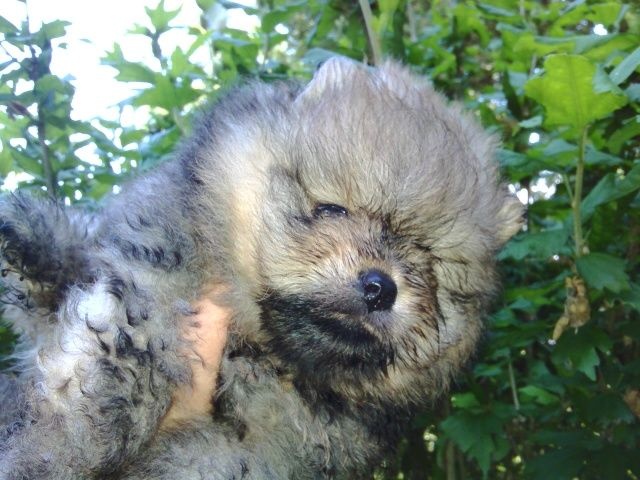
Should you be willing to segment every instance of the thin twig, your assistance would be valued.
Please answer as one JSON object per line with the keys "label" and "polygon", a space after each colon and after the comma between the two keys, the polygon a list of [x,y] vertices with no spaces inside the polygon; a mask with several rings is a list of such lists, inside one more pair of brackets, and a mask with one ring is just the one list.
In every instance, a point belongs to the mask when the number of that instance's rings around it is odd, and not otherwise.
{"label": "thin twig", "polygon": [[407,14],[409,33],[411,42],[415,43],[417,40],[416,25],[415,14],[413,6],[412,1],[408,1],[406,7],[406,16]]}
{"label": "thin twig", "polygon": [[508,370],[510,386],[513,400],[516,411],[519,411],[520,407],[520,404],[518,395],[516,382],[512,364],[511,359],[509,359],[508,364]]}
{"label": "thin twig", "polygon": [[581,210],[582,193],[583,185],[584,172],[585,154],[588,126],[582,130],[579,142],[578,160],[577,164],[574,191],[572,202],[574,239],[575,245],[575,255],[576,259],[581,257],[584,252],[584,244],[582,227]]}
{"label": "thin twig", "polygon": [[37,128],[38,138],[42,153],[42,160],[48,193],[54,200],[57,196],[57,187],[56,174],[52,168],[50,151],[48,146],[46,143],[46,127],[44,119],[44,115],[39,106],[38,107],[38,121],[36,125]]}
{"label": "thin twig", "polygon": [[[51,153],[49,147],[46,142],[46,125],[45,114],[41,102],[37,102],[37,120],[35,124],[37,131],[37,136],[41,151],[43,167],[47,189],[47,193],[53,198],[57,198],[57,177],[51,162]],[[42,77],[42,72],[36,68],[39,58],[32,44],[28,46],[32,61],[30,70],[27,72],[31,81],[34,82],[34,90],[36,82]],[[30,27],[30,21],[28,3],[25,0],[25,14],[28,31],[31,32]],[[48,64],[47,66],[47,74],[48,72]],[[46,48],[47,44],[46,45],[42,48]]]}
{"label": "thin twig", "polygon": [[373,65],[380,65],[382,61],[382,56],[380,43],[378,38],[373,29],[372,20],[373,22],[373,15],[368,0],[359,0],[360,6],[365,23],[369,43],[373,57]]}
{"label": "thin twig", "polygon": [[569,197],[570,203],[571,204],[573,204],[573,190],[571,186],[569,178],[566,173],[562,173],[562,178]]}

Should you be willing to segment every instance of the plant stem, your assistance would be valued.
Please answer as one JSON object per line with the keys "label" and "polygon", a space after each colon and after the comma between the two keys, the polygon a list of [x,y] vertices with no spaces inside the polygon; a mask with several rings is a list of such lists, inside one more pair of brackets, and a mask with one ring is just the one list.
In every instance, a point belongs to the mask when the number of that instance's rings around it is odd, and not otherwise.
{"label": "plant stem", "polygon": [[372,21],[373,19],[373,15],[368,0],[359,0],[360,6],[365,23],[368,38],[373,58],[373,65],[380,65],[382,58],[381,48],[379,40],[373,29]]}
{"label": "plant stem", "polygon": [[445,454],[446,470],[446,480],[456,480],[455,459],[456,459],[455,454],[455,447],[452,441],[450,439],[447,443]]}
{"label": "plant stem", "polygon": [[56,174],[52,167],[50,151],[46,143],[46,128],[43,116],[44,115],[39,106],[38,108],[38,120],[37,125],[38,141],[40,145],[42,153],[42,160],[46,184],[49,196],[53,198],[57,198],[57,183]]}
{"label": "plant stem", "polygon": [[406,14],[408,22],[409,33],[411,42],[416,42],[417,40],[415,13],[413,7],[412,0],[408,0],[406,7]]}
{"label": "plant stem", "polygon": [[582,227],[581,210],[582,193],[584,173],[585,152],[588,128],[589,127],[585,126],[580,136],[579,143],[578,159],[572,200],[573,222],[575,249],[575,255],[576,259],[582,256],[584,252],[584,244]]}
{"label": "plant stem", "polygon": [[512,364],[511,359],[509,359],[508,364],[508,372],[511,391],[514,404],[516,411],[519,411],[520,407],[520,403],[519,401],[516,382]]}
{"label": "plant stem", "polygon": [[570,180],[567,174],[563,173],[562,176],[563,182],[567,191],[571,205],[573,205],[573,190],[570,183]]}

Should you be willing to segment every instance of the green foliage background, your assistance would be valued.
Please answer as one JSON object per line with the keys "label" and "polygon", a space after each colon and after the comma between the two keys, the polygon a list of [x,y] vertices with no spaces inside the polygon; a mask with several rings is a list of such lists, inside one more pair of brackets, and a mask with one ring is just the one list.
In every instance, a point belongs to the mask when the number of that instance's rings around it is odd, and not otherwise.
{"label": "green foliage background", "polygon": [[[192,43],[188,48],[163,51],[159,39],[173,29],[176,11],[168,11],[162,3],[147,10],[148,24],[132,26],[132,34],[147,36],[156,61],[151,65],[130,62],[118,42],[102,61],[118,70],[118,80],[141,87],[123,104],[149,109],[149,121],[143,128],[123,127],[100,118],[88,123],[71,119],[74,89],[69,80],[50,74],[50,60],[64,44],[66,22],[57,20],[31,31],[26,22],[16,26],[0,16],[0,175],[26,171],[32,179],[21,184],[20,189],[45,191],[67,201],[91,205],[134,173],[151,167],[171,152],[176,142],[188,131],[193,108],[216,96],[239,77],[258,77],[268,81],[292,77],[309,77],[318,62],[334,54],[371,61],[379,45],[384,56],[396,57],[432,79],[438,88],[476,112],[485,126],[503,138],[499,157],[506,178],[529,204],[527,227],[501,252],[505,292],[489,319],[486,338],[477,359],[451,395],[417,418],[395,457],[380,468],[377,478],[630,479],[640,478],[640,270],[637,257],[640,251],[640,14],[636,4],[612,1],[450,0],[380,0],[370,3],[371,17],[359,2],[342,0],[261,0],[256,8],[244,7],[230,1],[200,0],[202,25],[189,28]],[[242,8],[260,18],[260,27],[253,33],[213,25],[211,13],[214,8]],[[204,65],[192,61],[197,49],[207,49],[210,61]],[[8,350],[13,339],[0,326],[0,349]],[[564,331],[554,346],[549,340],[560,317]],[[98,161],[88,162],[78,151],[95,150]],[[593,33],[596,24],[607,29],[605,36]],[[586,283],[586,295],[571,281]],[[373,35],[366,35],[365,20],[369,21]]]}

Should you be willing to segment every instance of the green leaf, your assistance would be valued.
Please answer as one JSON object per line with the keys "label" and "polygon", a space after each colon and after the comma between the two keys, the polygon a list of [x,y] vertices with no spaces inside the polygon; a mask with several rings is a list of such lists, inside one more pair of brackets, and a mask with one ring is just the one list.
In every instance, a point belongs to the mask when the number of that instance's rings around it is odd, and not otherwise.
{"label": "green leaf", "polygon": [[181,6],[174,10],[165,10],[164,5],[164,0],[161,0],[155,8],[151,8],[145,7],[145,10],[156,32],[162,32],[167,30],[170,21],[177,17],[181,9]]}
{"label": "green leaf", "polygon": [[249,15],[254,15],[259,13],[258,9],[254,7],[246,5],[244,3],[227,0],[220,0],[219,2],[224,8],[229,9],[240,9]]}
{"label": "green leaf", "polygon": [[495,437],[502,434],[503,421],[495,415],[485,413],[475,414],[466,411],[462,411],[446,418],[440,425],[445,434],[457,444],[463,452],[467,453],[477,461],[485,477],[488,472],[491,461],[492,455],[495,449]]}
{"label": "green leaf", "polygon": [[583,221],[588,220],[593,214],[597,206],[616,200],[632,193],[640,188],[640,163],[638,163],[622,178],[615,174],[609,174],[602,178],[584,199],[581,206]]}
{"label": "green leaf", "polygon": [[596,66],[585,57],[577,55],[552,55],[547,58],[544,64],[546,73],[542,76],[536,77],[528,81],[525,87],[526,94],[543,105],[547,114],[545,124],[549,126],[564,125],[580,130],[593,121],[604,117],[627,103],[625,96],[610,91],[602,92],[596,92],[594,84],[597,70]]}
{"label": "green leaf", "polygon": [[176,77],[181,76],[186,76],[193,65],[190,63],[188,58],[185,54],[182,49],[176,48],[171,55],[171,71],[172,75]]}
{"label": "green leaf", "polygon": [[123,82],[132,82],[153,83],[156,73],[144,65],[131,62],[126,62],[111,66],[118,70],[118,74],[116,75],[116,79]]}
{"label": "green leaf", "polygon": [[589,324],[575,331],[567,331],[560,338],[552,353],[552,358],[555,364],[571,370],[578,370],[585,374],[590,380],[595,381],[596,377],[595,367],[599,366],[601,361],[598,355],[597,350],[607,353],[611,350],[612,342],[608,335],[601,330],[591,324]]}
{"label": "green leaf", "polygon": [[4,147],[0,152],[0,175],[4,177],[12,170],[13,166],[13,159],[10,152],[8,148]]}
{"label": "green leaf", "polygon": [[613,443],[608,443],[601,446],[590,455],[591,460],[590,465],[597,469],[589,473],[593,474],[592,478],[605,479],[623,479],[628,476],[628,472],[636,472],[640,471],[640,459],[633,455],[625,449],[620,448],[619,444]]}
{"label": "green leaf", "polygon": [[568,447],[566,448],[549,451],[541,455],[534,457],[527,462],[526,466],[526,470],[527,477],[535,480],[571,480],[576,477],[583,466],[585,462],[585,451],[574,447]]}
{"label": "green leaf", "polygon": [[543,159],[551,159],[550,164],[557,166],[574,166],[577,153],[577,146],[560,138],[555,138],[546,145],[541,145],[541,151],[534,148],[530,155],[536,156],[541,155]]}
{"label": "green leaf", "polygon": [[629,279],[625,271],[625,261],[619,258],[603,253],[591,253],[577,259],[576,264],[578,270],[583,279],[592,287],[600,290],[607,289],[615,293],[630,289]]}
{"label": "green leaf", "polygon": [[542,430],[534,432],[530,435],[530,439],[533,444],[542,446],[551,445],[564,448],[565,447],[577,447],[590,450],[597,447],[598,443],[590,433],[585,430],[573,431],[561,431],[550,429],[542,429]]}
{"label": "green leaf", "polygon": [[480,43],[485,46],[490,40],[488,28],[478,11],[472,3],[458,3],[454,8],[453,12],[456,22],[457,29],[463,34],[476,33],[480,39]]}
{"label": "green leaf", "polygon": [[498,149],[497,154],[498,160],[503,169],[507,170],[511,179],[518,182],[521,178],[537,174],[537,173],[545,168],[545,164],[541,161],[531,158],[527,155],[520,153],[504,149]]}
{"label": "green leaf", "polygon": [[602,2],[602,3],[590,5],[591,12],[586,17],[594,23],[601,23],[607,26],[612,25],[618,17],[623,6],[622,2]]}
{"label": "green leaf", "polygon": [[600,59],[603,52],[609,54],[617,49],[619,42],[625,42],[624,36],[614,34],[612,35],[593,35],[578,36],[571,38],[575,43],[575,47],[573,51],[569,53],[584,55],[592,60]]}
{"label": "green leaf", "polygon": [[492,16],[501,17],[514,17],[518,14],[514,11],[504,9],[506,8],[501,8],[497,6],[486,3],[478,3],[478,9]]}
{"label": "green leaf", "polygon": [[624,162],[622,158],[595,149],[588,146],[585,153],[585,162],[587,166],[596,165],[617,166]]}
{"label": "green leaf", "polygon": [[134,82],[153,83],[156,79],[156,73],[146,66],[140,63],[132,62],[125,59],[121,46],[118,44],[113,44],[113,51],[109,52],[102,58],[101,63],[115,68],[118,72],[116,79],[123,82]]}
{"label": "green leaf", "polygon": [[452,403],[455,408],[466,409],[470,409],[480,407],[480,403],[476,397],[473,393],[469,392],[470,393],[465,393],[457,394],[452,397]]}
{"label": "green leaf", "polygon": [[547,259],[556,254],[563,254],[568,253],[566,247],[569,235],[568,229],[560,228],[534,233],[526,233],[520,235],[507,244],[499,255],[500,259],[512,258],[515,260],[521,260],[525,258],[540,258]]}
{"label": "green leaf", "polygon": [[61,37],[66,34],[66,28],[70,25],[70,22],[59,20],[55,20],[55,21],[43,24],[38,34],[43,35],[49,40]]}
{"label": "green leaf", "polygon": [[275,27],[280,23],[285,24],[292,15],[304,8],[306,2],[297,1],[286,6],[271,10],[262,17],[261,22],[261,30],[266,33],[270,33],[273,32]]}
{"label": "green leaf", "polygon": [[552,53],[561,52],[569,53],[573,51],[575,43],[575,38],[560,38],[535,36],[529,32],[522,32],[515,43],[513,47],[514,52],[527,55],[534,55],[545,56]]}
{"label": "green leaf", "polygon": [[184,84],[179,86],[172,84],[170,79],[160,75],[156,75],[153,87],[144,90],[132,100],[132,105],[136,106],[147,105],[154,107],[160,107],[170,112],[175,108],[181,109],[186,105],[199,97],[202,93],[195,90],[188,84]]}
{"label": "green leaf", "polygon": [[598,93],[603,93],[610,92],[619,95],[624,95],[624,92],[614,83],[609,75],[599,66],[597,66],[593,81],[594,91]]}
{"label": "green leaf", "polygon": [[601,425],[606,425],[615,422],[633,423],[634,417],[628,406],[624,402],[620,395],[612,392],[603,393],[595,397],[585,399],[582,403],[581,407],[583,411],[583,415],[587,420],[595,422]]}
{"label": "green leaf", "polygon": [[534,385],[528,385],[518,389],[522,395],[530,397],[534,399],[534,401],[542,405],[550,405],[558,403],[559,400],[557,396],[551,393],[544,389]]}
{"label": "green leaf", "polygon": [[519,121],[519,125],[524,128],[532,128],[537,127],[542,125],[543,118],[539,115],[535,116],[520,122]]}
{"label": "green leaf", "polygon": [[54,75],[48,74],[42,76],[35,82],[34,91],[36,92],[37,98],[44,98],[52,92],[67,93],[70,86],[58,77]]}
{"label": "green leaf", "polygon": [[26,172],[32,175],[37,178],[42,178],[43,173],[43,169],[41,164],[37,159],[32,157],[17,149],[13,148],[10,151],[13,158],[16,164],[21,170]]}
{"label": "green leaf", "polygon": [[12,102],[16,101],[16,96],[12,93],[0,93],[0,104],[8,105]]}
{"label": "green leaf", "polygon": [[[631,140],[636,136],[640,138],[640,115],[636,115],[628,120],[623,122],[621,126],[612,134],[607,143],[610,150],[615,154],[619,154],[625,143]],[[628,90],[624,93],[628,94]],[[638,88],[639,92],[640,94],[640,88]]]}
{"label": "green leaf", "polygon": [[190,56],[210,39],[210,31],[204,31],[198,35],[194,41],[189,47],[185,54],[188,59]]}
{"label": "green leaf", "polygon": [[210,9],[217,3],[216,0],[196,0],[196,3],[200,9],[204,12],[206,12]]}
{"label": "green leaf", "polygon": [[631,102],[640,102],[640,83],[634,83],[625,89],[625,93]]}
{"label": "green leaf", "polygon": [[615,69],[609,75],[613,83],[617,85],[621,84],[623,82],[637,69],[640,64],[640,47],[638,47],[621,62],[617,65]]}
{"label": "green leaf", "polygon": [[621,293],[619,297],[623,302],[627,304],[633,308],[640,313],[640,285],[631,282],[629,290]]}
{"label": "green leaf", "polygon": [[0,15],[0,33],[6,34],[9,33],[15,33],[19,31],[17,27],[10,22],[4,17]]}
{"label": "green leaf", "polygon": [[379,0],[378,2],[379,10],[381,13],[385,13],[390,14],[396,11],[401,1],[397,0]]}

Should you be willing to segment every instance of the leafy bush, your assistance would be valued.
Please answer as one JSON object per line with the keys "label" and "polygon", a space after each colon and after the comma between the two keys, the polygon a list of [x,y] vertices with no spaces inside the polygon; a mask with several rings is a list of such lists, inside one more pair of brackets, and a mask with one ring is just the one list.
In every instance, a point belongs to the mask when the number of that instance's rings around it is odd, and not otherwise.
{"label": "leafy bush", "polygon": [[[66,201],[91,205],[130,174],[150,167],[169,153],[188,129],[192,110],[241,76],[268,80],[309,76],[316,64],[335,53],[361,60],[378,60],[381,54],[398,58],[431,78],[436,86],[477,113],[484,125],[503,138],[499,158],[514,192],[529,205],[527,226],[501,253],[505,290],[488,322],[488,334],[476,362],[451,395],[415,421],[395,460],[381,467],[376,478],[432,478],[637,479],[640,475],[638,418],[640,414],[640,194],[640,15],[634,3],[597,1],[519,0],[454,1],[380,0],[372,4],[342,0],[270,0],[251,8],[227,1],[199,0],[203,24],[189,28],[190,46],[163,51],[160,41],[172,28],[177,11],[167,10],[162,2],[147,11],[149,27],[134,26],[132,32],[148,37],[156,67],[128,61],[121,45],[116,43],[102,61],[116,69],[118,80],[142,86],[125,104],[150,111],[145,127],[123,127],[104,120],[82,122],[71,119],[72,84],[51,74],[49,66],[68,24],[58,20],[31,31],[25,22],[18,27],[0,16],[0,174],[25,179],[19,188],[45,191]],[[239,8],[260,19],[257,31],[233,30],[220,25],[214,16],[223,8]],[[196,63],[194,53],[206,51],[210,62]],[[12,339],[1,329],[0,345],[6,350]],[[86,148],[94,149],[96,155],[87,160]]]}

